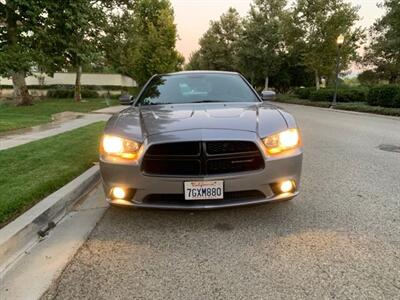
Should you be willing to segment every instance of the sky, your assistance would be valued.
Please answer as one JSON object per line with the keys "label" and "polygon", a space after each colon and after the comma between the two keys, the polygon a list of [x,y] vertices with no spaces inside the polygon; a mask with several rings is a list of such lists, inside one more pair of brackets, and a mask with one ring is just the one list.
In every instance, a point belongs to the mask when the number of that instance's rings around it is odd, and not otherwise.
{"label": "sky", "polygon": [[[250,7],[251,0],[171,0],[175,13],[175,19],[178,29],[179,39],[177,43],[178,50],[187,58],[189,58],[190,53],[198,49],[198,40],[208,28],[210,20],[218,20],[221,15],[228,10],[229,7],[233,7],[237,9],[241,16],[245,16]],[[373,24],[374,20],[382,15],[383,11],[376,6],[379,0],[348,0],[350,2],[360,7],[359,13],[362,19],[359,23],[360,26],[368,27]]]}

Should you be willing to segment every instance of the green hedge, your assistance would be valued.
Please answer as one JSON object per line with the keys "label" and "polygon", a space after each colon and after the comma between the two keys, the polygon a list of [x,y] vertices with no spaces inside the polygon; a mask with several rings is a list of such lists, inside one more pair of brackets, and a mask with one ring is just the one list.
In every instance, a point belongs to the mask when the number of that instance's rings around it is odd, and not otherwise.
{"label": "green hedge", "polygon": [[[337,95],[337,101],[340,102],[365,102],[367,97],[367,91],[366,89],[358,88],[351,88],[347,89],[339,89]],[[319,89],[321,90],[311,92],[309,99],[312,101],[325,101],[329,102],[333,100],[334,94],[334,89]]]}
{"label": "green hedge", "polygon": [[309,100],[314,101],[322,101],[327,102],[332,101],[334,92],[332,91],[334,90],[322,89],[311,92],[309,99]]}
{"label": "green hedge", "polygon": [[394,85],[386,85],[374,87],[370,89],[367,97],[367,101],[369,105],[375,106],[379,106],[393,108],[400,108],[400,86]]}
{"label": "green hedge", "polygon": [[[86,85],[82,85],[82,90],[81,94],[83,98],[99,98],[99,94],[97,91],[103,90],[110,91],[125,91],[121,94],[128,93],[136,97],[141,89],[138,87],[130,87],[108,86],[100,86]],[[28,86],[29,89],[44,90],[48,90],[47,97],[50,98],[62,99],[63,98],[73,98],[74,94],[74,90],[75,86],[73,85],[54,85],[42,86],[36,85],[38,86]],[[12,86],[4,85],[0,85],[0,88],[4,89],[5,88],[13,88]],[[118,99],[120,95],[112,96],[109,97]]]}
{"label": "green hedge", "polygon": [[[102,90],[115,91],[119,91],[125,89],[125,87],[117,86],[110,86],[102,85],[104,86],[92,85],[81,85],[83,89],[92,90]],[[74,89],[75,87],[75,85],[50,85],[45,87],[48,89]]]}
{"label": "green hedge", "polygon": [[[53,88],[48,90],[47,97],[50,98],[62,99],[69,98],[73,98],[74,96],[74,89],[68,88]],[[81,94],[82,98],[99,98],[99,94],[95,91],[90,89],[82,89]]]}
{"label": "green hedge", "polygon": [[130,94],[134,96],[137,96],[141,90],[141,88],[139,87],[125,87],[127,88],[123,88],[123,90],[128,92]]}
{"label": "green hedge", "polygon": [[368,91],[368,89],[362,88],[352,88],[350,89],[343,89],[338,91],[338,101],[341,102],[366,102]]}
{"label": "green hedge", "polygon": [[316,91],[315,87],[308,87],[304,88],[296,88],[293,93],[301,99],[309,99],[312,92]]}
{"label": "green hedge", "polygon": [[400,92],[398,92],[398,93],[394,100],[395,106],[393,107],[397,108],[400,108]]}

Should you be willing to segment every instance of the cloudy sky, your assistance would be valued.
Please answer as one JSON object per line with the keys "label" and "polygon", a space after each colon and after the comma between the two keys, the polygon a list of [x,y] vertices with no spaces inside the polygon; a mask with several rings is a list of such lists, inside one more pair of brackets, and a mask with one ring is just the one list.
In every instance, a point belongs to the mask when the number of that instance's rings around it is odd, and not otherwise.
{"label": "cloudy sky", "polygon": [[[215,20],[219,19],[220,15],[226,11],[230,7],[236,8],[243,17],[249,9],[249,5],[253,1],[249,0],[171,0],[173,6],[175,11],[175,18],[178,28],[180,39],[177,44],[178,49],[187,59],[191,53],[198,48],[198,40],[208,28],[210,20]],[[355,5],[360,6],[360,15],[362,18],[359,25],[366,26],[370,26],[374,21],[374,20],[382,15],[382,10],[376,7],[379,0],[348,0]]]}

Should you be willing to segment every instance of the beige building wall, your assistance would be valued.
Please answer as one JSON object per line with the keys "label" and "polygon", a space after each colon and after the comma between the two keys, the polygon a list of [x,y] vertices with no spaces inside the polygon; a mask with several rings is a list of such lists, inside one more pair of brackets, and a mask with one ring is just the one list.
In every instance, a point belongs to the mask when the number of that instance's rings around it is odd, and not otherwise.
{"label": "beige building wall", "polygon": [[[118,74],[109,74],[87,73],[83,73],[81,80],[82,85],[107,86],[135,87],[137,86],[137,83],[130,77]],[[76,73],[55,73],[53,78],[44,74],[37,73],[33,75],[26,78],[27,85],[74,85],[75,81]],[[12,82],[10,78],[4,78],[0,77],[0,85],[12,85]]]}

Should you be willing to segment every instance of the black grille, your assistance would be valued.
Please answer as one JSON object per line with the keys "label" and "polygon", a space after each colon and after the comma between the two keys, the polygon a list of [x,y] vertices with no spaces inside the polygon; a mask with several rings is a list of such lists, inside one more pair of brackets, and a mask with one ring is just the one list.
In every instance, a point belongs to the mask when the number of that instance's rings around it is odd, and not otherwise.
{"label": "black grille", "polygon": [[220,174],[227,173],[244,172],[252,170],[257,170],[261,168],[264,164],[263,158],[260,156],[255,156],[246,156],[234,158],[235,157],[228,158],[216,159],[212,159],[207,161],[207,168],[208,174]]}
{"label": "black grille", "polygon": [[174,159],[168,159],[152,158],[146,157],[143,162],[142,167],[143,171],[147,174],[166,175],[177,175],[175,176],[184,175],[201,175],[201,164],[200,160],[188,159],[180,159],[182,160]]}
{"label": "black grille", "polygon": [[160,144],[151,146],[146,153],[142,165],[142,171],[147,174],[152,175],[198,176],[244,172],[259,170],[264,168],[264,160],[256,144],[245,141],[211,141],[207,142],[189,142]]}
{"label": "black grille", "polygon": [[206,142],[206,149],[207,153],[211,155],[226,154],[232,153],[249,152],[257,152],[258,148],[255,144],[251,142],[239,141],[214,141],[210,142]]}
{"label": "black grille", "polygon": [[150,147],[147,152],[147,155],[162,155],[169,156],[173,155],[186,156],[199,155],[200,153],[200,144],[197,142],[182,142],[180,143],[157,144]]}

